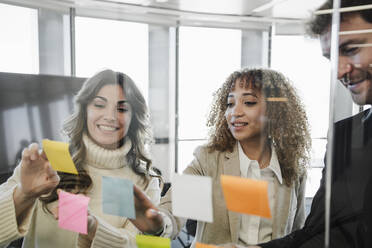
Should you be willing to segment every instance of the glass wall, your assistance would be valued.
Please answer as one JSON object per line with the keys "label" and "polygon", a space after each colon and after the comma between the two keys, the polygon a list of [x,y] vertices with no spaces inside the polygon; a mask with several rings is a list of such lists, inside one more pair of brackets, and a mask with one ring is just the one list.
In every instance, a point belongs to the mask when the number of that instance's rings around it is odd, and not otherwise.
{"label": "glass wall", "polygon": [[[208,114],[213,98],[213,94],[220,86],[231,72],[240,68],[241,58],[241,44],[242,36],[240,30],[208,28],[192,27],[181,27],[179,33],[179,65],[178,116],[179,120],[177,141],[178,143],[178,171],[182,172],[192,160],[193,156],[193,151],[197,146],[207,142],[207,135],[208,129],[206,123]],[[223,49],[228,46],[230,49]]]}
{"label": "glass wall", "polygon": [[[139,186],[156,205],[160,204],[160,193],[167,194],[164,185],[174,184],[173,176],[187,169],[192,175],[207,176],[213,181],[210,195],[212,201],[214,222],[198,221],[198,230],[210,231],[211,226],[223,227],[223,233],[212,240],[197,238],[211,244],[236,243],[240,245],[255,244],[286,235],[301,227],[310,211],[308,232],[293,237],[298,247],[323,247],[371,247],[371,195],[372,189],[370,165],[372,161],[370,115],[372,66],[371,7],[367,0],[360,0],[361,8],[348,1],[331,1],[313,16],[324,20],[312,27],[315,34],[309,35],[304,25],[309,16],[296,16],[316,9],[300,9],[294,14],[284,10],[294,1],[251,1],[240,5],[239,10],[232,14],[236,3],[212,4],[205,12],[202,5],[162,3],[158,1],[93,1],[18,1],[12,4],[0,0],[0,183],[0,218],[3,198],[8,197],[7,207],[16,206],[11,214],[19,221],[17,196],[27,196],[22,190],[20,173],[26,174],[19,166],[23,150],[36,142],[40,148],[46,139],[68,143],[65,153],[70,156],[78,170],[78,177],[60,171],[61,189],[89,196],[95,218],[88,219],[98,226],[97,235],[104,233],[116,236],[102,239],[124,247],[137,233],[154,233],[142,229],[133,216],[116,216],[102,204],[106,177],[127,179],[127,184],[108,189],[113,196],[109,201],[124,198],[116,188],[129,187],[133,199],[133,184]],[[272,214],[272,219],[236,213],[226,207],[219,173],[267,181],[268,207]],[[40,222],[31,224],[35,229],[27,234],[24,246],[33,241],[48,244],[48,235],[29,236],[59,230],[58,222],[38,207],[56,201],[59,197],[54,187],[35,193],[31,198],[39,202],[35,209],[39,216],[50,217],[52,228],[38,228]],[[76,242],[99,242],[72,232],[61,235],[72,248]],[[172,244],[176,248],[190,245],[193,238],[185,229]],[[230,74],[243,67],[252,69],[249,73],[223,86]],[[195,148],[207,145],[211,148],[198,155],[193,154]],[[339,3],[345,8],[341,12],[326,10]],[[214,126],[207,127],[208,117],[212,112]],[[37,178],[57,179],[50,174],[43,174]],[[48,162],[50,158],[40,154],[39,161]],[[39,162],[42,173],[50,165]],[[101,165],[96,156],[110,160]],[[210,109],[217,98],[218,108]],[[280,222],[277,234],[272,227]],[[64,242],[55,238],[56,247]],[[15,170],[18,174],[6,183]],[[126,231],[135,233],[127,239]],[[3,242],[0,228],[0,247]],[[170,199],[164,205],[171,207]],[[265,229],[270,233],[263,238]],[[278,216],[280,210],[286,218]],[[147,171],[151,164],[155,169]]]}
{"label": "glass wall", "polygon": [[[0,32],[2,33],[2,37],[0,40],[0,52],[2,55],[0,59],[0,67],[1,71],[6,72],[28,73],[37,74],[39,71],[39,61],[38,38],[38,32],[37,9],[27,8],[10,5],[0,3]],[[8,24],[12,22],[12,26]]]}
{"label": "glass wall", "polygon": [[107,68],[119,71],[125,71],[136,83],[147,99],[148,85],[148,73],[149,57],[148,50],[149,48],[148,25],[139,23],[103,19],[80,17],[75,18],[75,33],[76,37],[75,41],[76,47],[76,75],[82,77],[88,77],[100,70]]}

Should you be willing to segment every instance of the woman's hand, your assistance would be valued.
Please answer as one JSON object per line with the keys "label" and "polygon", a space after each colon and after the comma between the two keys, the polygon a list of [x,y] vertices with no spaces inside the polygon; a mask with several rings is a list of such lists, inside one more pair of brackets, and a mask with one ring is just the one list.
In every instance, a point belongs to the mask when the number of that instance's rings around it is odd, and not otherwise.
{"label": "woman's hand", "polygon": [[20,172],[20,181],[17,186],[15,190],[13,195],[17,218],[27,209],[31,206],[38,197],[44,194],[50,193],[58,184],[60,179],[56,171],[53,170],[44,152],[39,153],[39,148],[37,144],[33,142],[29,147],[24,149],[22,155],[21,165]]}
{"label": "woman's hand", "polygon": [[134,192],[136,215],[136,219],[130,219],[133,224],[141,231],[150,234],[159,234],[163,229],[164,224],[162,215],[160,214],[158,210],[151,201],[138,187],[134,185]]}

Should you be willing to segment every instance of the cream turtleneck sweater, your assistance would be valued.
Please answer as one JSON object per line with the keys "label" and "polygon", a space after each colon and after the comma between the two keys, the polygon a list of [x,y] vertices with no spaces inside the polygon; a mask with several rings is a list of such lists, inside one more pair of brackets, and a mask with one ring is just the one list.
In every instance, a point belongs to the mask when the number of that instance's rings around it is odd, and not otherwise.
{"label": "cream turtleneck sweater", "polygon": [[[13,240],[18,238],[24,236],[24,242],[23,247],[90,247],[122,247],[136,247],[135,242],[135,235],[140,233],[128,219],[121,217],[104,214],[102,211],[102,201],[101,180],[102,176],[109,176],[130,179],[148,195],[155,205],[159,204],[160,200],[160,191],[158,179],[152,177],[147,185],[142,178],[133,172],[129,165],[127,165],[126,156],[131,147],[131,142],[128,138],[120,149],[112,150],[105,149],[95,144],[86,134],[83,139],[87,152],[84,167],[92,178],[93,184],[88,196],[90,197],[89,208],[90,213],[95,216],[98,221],[97,231],[95,237],[91,243],[84,239],[83,235],[58,228],[58,223],[51,214],[43,212],[41,202],[37,201],[22,223],[18,226],[16,220],[13,198],[12,197],[15,186],[19,183],[20,171],[19,165],[15,170],[13,176],[5,183],[0,186],[0,247],[7,244]],[[57,202],[47,205],[52,208]]]}

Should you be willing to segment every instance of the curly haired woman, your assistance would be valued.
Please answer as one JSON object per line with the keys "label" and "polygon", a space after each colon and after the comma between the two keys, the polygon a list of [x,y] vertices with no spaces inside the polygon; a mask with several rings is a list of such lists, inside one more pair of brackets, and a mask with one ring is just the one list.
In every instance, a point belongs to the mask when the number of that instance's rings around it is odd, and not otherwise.
{"label": "curly haired woman", "polygon": [[[215,99],[207,123],[211,127],[209,143],[199,147],[194,151],[194,159],[184,172],[186,174],[208,176],[212,178],[213,188],[213,207],[214,223],[197,222],[195,241],[210,244],[219,244],[232,243],[245,245],[254,244],[283,236],[301,227],[304,223],[305,218],[304,199],[306,175],[305,165],[309,160],[308,156],[311,143],[306,115],[299,98],[287,79],[281,74],[275,71],[266,69],[244,69],[232,73],[215,95]],[[227,210],[219,178],[223,174],[268,181],[268,193],[272,219],[236,213]],[[177,218],[174,223],[180,223],[172,229],[178,229],[181,225],[182,221]]]}

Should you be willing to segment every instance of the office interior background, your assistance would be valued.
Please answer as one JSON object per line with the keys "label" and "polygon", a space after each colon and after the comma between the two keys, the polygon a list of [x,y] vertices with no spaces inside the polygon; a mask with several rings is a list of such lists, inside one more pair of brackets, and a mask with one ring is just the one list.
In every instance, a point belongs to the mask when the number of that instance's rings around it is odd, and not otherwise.
{"label": "office interior background", "polygon": [[[133,78],[145,96],[150,110],[154,141],[150,148],[154,166],[160,169],[167,183],[171,180],[173,173],[182,171],[193,158],[193,151],[197,146],[207,142],[206,118],[214,93],[230,73],[243,67],[266,67],[278,70],[290,78],[304,102],[311,128],[312,146],[311,162],[308,166],[306,194],[308,207],[319,185],[327,139],[330,93],[331,63],[322,57],[319,41],[305,35],[305,23],[312,11],[322,4],[323,0],[218,0],[115,0],[111,1],[99,0],[1,0],[0,5],[0,103],[0,172],[4,175],[11,173],[17,162],[17,155],[24,144],[34,141],[39,142],[44,138],[64,140],[60,133],[62,123],[72,110],[72,99],[82,81],[102,68],[108,68],[126,73]],[[346,90],[337,84],[335,120],[342,119],[359,111],[359,107],[355,106]]]}

